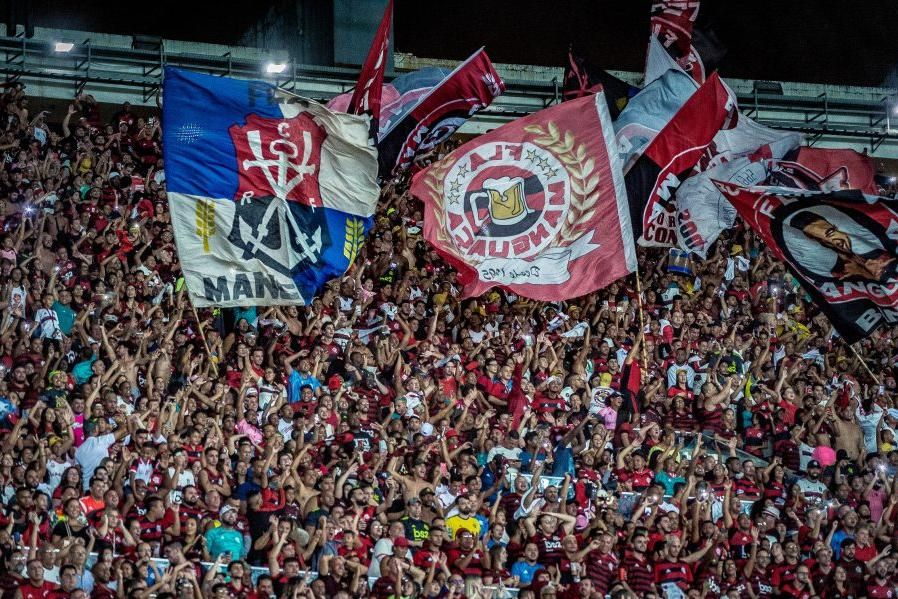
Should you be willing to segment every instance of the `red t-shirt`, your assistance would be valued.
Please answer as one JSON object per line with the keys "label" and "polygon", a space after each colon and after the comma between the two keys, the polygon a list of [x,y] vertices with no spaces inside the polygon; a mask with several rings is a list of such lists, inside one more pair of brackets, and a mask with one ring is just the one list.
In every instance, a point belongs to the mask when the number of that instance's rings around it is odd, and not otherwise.
{"label": "red t-shirt", "polygon": [[33,586],[30,582],[26,582],[18,587],[21,593],[23,599],[46,599],[57,589],[57,585],[48,581],[44,581],[40,586]]}

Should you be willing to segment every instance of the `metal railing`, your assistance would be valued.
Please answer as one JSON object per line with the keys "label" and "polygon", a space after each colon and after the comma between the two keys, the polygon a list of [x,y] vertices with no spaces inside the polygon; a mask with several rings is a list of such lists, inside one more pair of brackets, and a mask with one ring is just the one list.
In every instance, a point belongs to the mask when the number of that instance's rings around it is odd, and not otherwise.
{"label": "metal railing", "polygon": [[[141,97],[144,103],[150,103],[160,91],[164,66],[174,66],[215,75],[242,78],[264,78],[287,89],[318,100],[327,100],[350,89],[356,83],[357,69],[291,63],[285,72],[276,76],[265,76],[259,57],[236,56],[227,51],[219,55],[168,51],[161,39],[157,50],[105,46],[86,40],[67,53],[54,52],[51,42],[19,36],[0,36],[0,74],[8,80],[23,80],[55,85],[67,84],[75,94],[95,86]],[[746,89],[743,82],[738,97],[742,110],[760,122],[775,128],[803,133],[811,144],[822,138],[867,144],[875,151],[884,143],[888,143],[892,154],[898,155],[898,131],[891,130],[890,117],[892,91],[883,89],[879,101],[860,95],[856,98],[836,98],[828,94],[786,95]],[[551,71],[531,80],[513,78],[514,69],[510,67],[505,77],[507,92],[473,120],[495,125],[533,112],[560,100],[559,75]]]}

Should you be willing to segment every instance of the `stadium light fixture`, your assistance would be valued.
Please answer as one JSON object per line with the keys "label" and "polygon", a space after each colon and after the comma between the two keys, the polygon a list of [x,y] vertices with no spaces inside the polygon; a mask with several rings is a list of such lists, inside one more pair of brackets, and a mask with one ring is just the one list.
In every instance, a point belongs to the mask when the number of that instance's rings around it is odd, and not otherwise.
{"label": "stadium light fixture", "polygon": [[266,73],[271,74],[280,74],[285,72],[287,68],[287,64],[284,62],[270,62],[266,64],[265,69]]}
{"label": "stadium light fixture", "polygon": [[71,42],[58,41],[54,43],[54,51],[58,53],[66,53],[71,52],[75,44]]}

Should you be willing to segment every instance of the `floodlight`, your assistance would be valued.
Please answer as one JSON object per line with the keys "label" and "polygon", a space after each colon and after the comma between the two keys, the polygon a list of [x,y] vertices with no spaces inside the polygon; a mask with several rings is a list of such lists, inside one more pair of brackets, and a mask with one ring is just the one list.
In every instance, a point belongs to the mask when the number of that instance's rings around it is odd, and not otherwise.
{"label": "floodlight", "polygon": [[74,47],[74,43],[58,41],[54,43],[54,51],[61,53],[67,53],[71,51]]}
{"label": "floodlight", "polygon": [[276,62],[270,62],[266,64],[265,71],[269,74],[280,74],[286,71],[287,65],[286,63]]}

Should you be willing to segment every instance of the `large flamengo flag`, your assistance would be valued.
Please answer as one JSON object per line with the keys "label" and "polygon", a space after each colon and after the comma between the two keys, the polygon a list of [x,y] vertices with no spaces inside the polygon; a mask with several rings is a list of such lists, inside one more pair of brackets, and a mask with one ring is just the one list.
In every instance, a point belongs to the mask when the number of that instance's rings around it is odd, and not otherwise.
{"label": "large flamengo flag", "polygon": [[654,138],[632,169],[626,175],[626,183],[635,233],[641,245],[666,247],[677,245],[675,191],[706,151],[716,135],[735,113],[737,105],[715,72],[689,99],[666,126]]}
{"label": "large flamengo flag", "polygon": [[416,175],[411,190],[425,205],[425,238],[458,270],[465,296],[478,295],[497,285],[529,298],[549,301],[564,300],[592,292],[635,270],[636,260],[626,194],[604,93],[565,102],[512,122],[471,141]]}
{"label": "large flamengo flag", "polygon": [[370,118],[333,112],[316,103],[284,93],[269,83],[216,77],[167,68],[164,83],[164,145],[168,195],[177,248],[191,298],[195,306],[283,305],[308,303],[325,282],[344,273],[356,256],[370,227],[378,196],[376,151],[369,139]]}
{"label": "large flamengo flag", "polygon": [[483,49],[481,48],[436,85],[418,97],[412,108],[403,107],[401,119],[393,118],[391,128],[381,131],[378,144],[381,177],[388,177],[395,172],[408,168],[417,155],[426,153],[450,136],[471,116],[490,105],[505,89],[505,85]]}
{"label": "large flamengo flag", "polygon": [[720,182],[719,187],[748,225],[757,231],[773,254],[787,265],[849,344],[862,339],[881,326],[894,326],[898,321],[898,237],[895,233],[898,221],[898,204],[895,200],[866,195],[858,190],[820,192],[764,187],[745,188]]}
{"label": "large flamengo flag", "polygon": [[380,116],[383,82],[387,64],[393,13],[393,0],[388,0],[381,23],[376,33],[348,107],[347,112],[351,114],[370,114],[376,124],[379,120]]}

